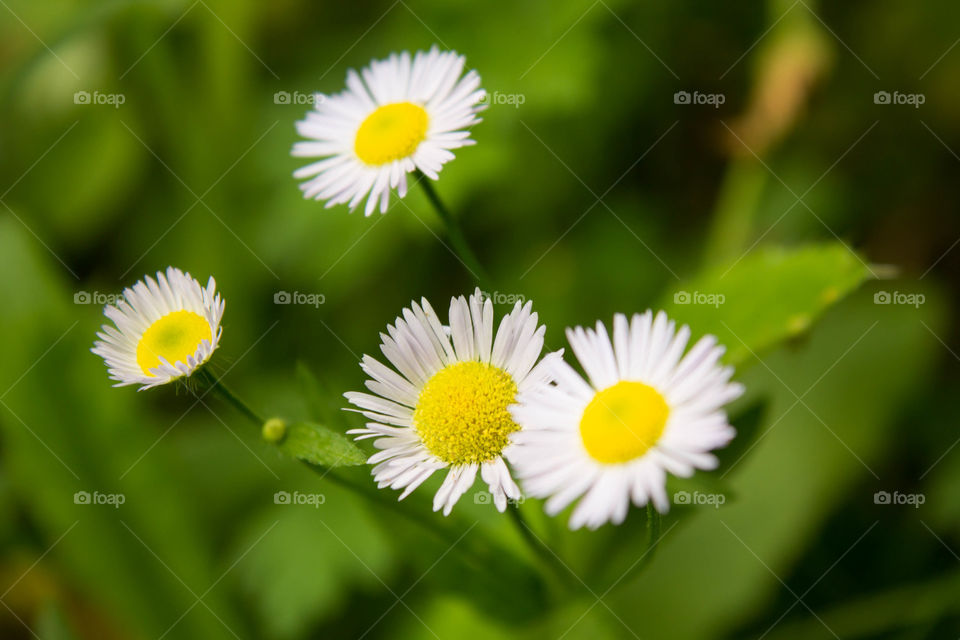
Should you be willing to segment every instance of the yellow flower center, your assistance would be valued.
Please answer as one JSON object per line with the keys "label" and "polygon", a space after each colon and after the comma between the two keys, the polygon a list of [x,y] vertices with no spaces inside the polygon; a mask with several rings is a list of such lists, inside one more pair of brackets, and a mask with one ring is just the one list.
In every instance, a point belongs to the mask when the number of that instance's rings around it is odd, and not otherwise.
{"label": "yellow flower center", "polygon": [[380,106],[365,119],[357,132],[355,142],[355,153],[366,165],[379,166],[412,155],[426,136],[428,125],[428,115],[421,106],[408,102],[400,102]]}
{"label": "yellow flower center", "polygon": [[458,362],[440,370],[429,379],[421,391],[413,416],[415,427],[426,448],[439,459],[451,465],[458,465],[488,461],[500,456],[503,449],[508,443],[508,436],[520,428],[512,419],[507,407],[515,401],[517,387],[511,376],[504,371],[489,364],[474,361]]}
{"label": "yellow flower center", "polygon": [[605,464],[625,463],[641,456],[654,446],[662,435],[670,411],[663,396],[655,389],[641,382],[622,381],[596,394],[587,406],[580,421],[580,434],[587,452],[596,460]]}
{"label": "yellow flower center", "polygon": [[210,325],[204,317],[191,311],[181,310],[167,314],[156,321],[144,332],[137,346],[137,363],[146,375],[151,376],[150,370],[160,365],[160,357],[164,358],[171,364],[181,361],[186,362],[188,357],[194,354],[203,340],[213,340]]}

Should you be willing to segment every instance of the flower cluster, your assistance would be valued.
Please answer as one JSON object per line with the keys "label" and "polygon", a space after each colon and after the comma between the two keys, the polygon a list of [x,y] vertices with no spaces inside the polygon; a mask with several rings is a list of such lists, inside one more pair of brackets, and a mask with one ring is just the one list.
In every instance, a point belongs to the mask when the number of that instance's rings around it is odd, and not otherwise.
{"label": "flower cluster", "polygon": [[362,361],[370,393],[348,392],[345,397],[371,422],[351,432],[359,438],[372,438],[378,451],[369,460],[379,486],[402,490],[401,499],[437,471],[446,470],[445,480],[434,497],[434,508],[448,514],[457,500],[473,485],[478,469],[500,511],[521,495],[508,469],[508,461],[529,495],[547,499],[546,510],[553,516],[581,497],[569,523],[572,528],[622,522],[631,503],[641,507],[651,501],[661,512],[669,509],[665,488],[666,472],[688,477],[697,469],[713,469],[718,461],[709,451],[726,445],[735,435],[721,407],[743,393],[742,385],[730,382],[734,369],[718,364],[724,350],[711,335],[700,339],[688,352],[689,327],[677,328],[663,312],[613,317],[613,341],[601,322],[594,329],[568,329],[567,338],[587,380],[564,361],[562,350],[549,353],[541,359],[545,331],[530,303],[518,303],[501,321],[494,336],[493,304],[478,289],[468,300],[462,297],[451,300],[447,326],[442,324],[426,299],[405,309],[383,336],[381,350],[393,369],[368,355]]}
{"label": "flower cluster", "polygon": [[[692,331],[686,326],[679,327],[662,312],[614,316],[611,333],[601,321],[593,328],[567,329],[567,340],[584,376],[566,361],[562,349],[543,354],[546,330],[530,302],[519,301],[497,323],[492,300],[477,289],[471,296],[452,298],[444,321],[426,299],[410,303],[381,336],[381,351],[388,364],[365,354],[361,363],[368,391],[345,393],[346,400],[369,422],[348,432],[358,440],[371,440],[376,451],[368,460],[378,487],[399,490],[401,500],[439,471],[444,477],[432,500],[434,509],[447,515],[480,475],[500,512],[524,494],[545,500],[546,511],[554,516],[575,502],[570,519],[571,529],[623,522],[631,504],[667,511],[666,474],[684,477],[718,465],[712,451],[726,445],[735,434],[722,407],[742,394],[743,386],[731,381],[734,369],[719,362],[724,350],[711,335],[702,337],[688,349]],[[296,172],[305,196],[355,208],[366,198],[365,214],[387,210],[391,189],[405,196],[408,173],[417,172],[433,180],[454,149],[473,143],[467,129],[477,123],[485,94],[475,70],[463,75],[464,57],[434,48],[427,52],[395,54],[347,77],[347,89],[336,95],[317,97],[315,107],[297,127],[308,140],[295,144],[294,156],[322,158]],[[104,326],[92,351],[103,358],[118,385],[140,384],[143,389],[189,377],[206,364],[218,347],[224,306],[211,277],[206,288],[188,274],[172,267],[125,290],[121,301],[104,311],[113,324]]]}
{"label": "flower cluster", "polygon": [[[546,510],[555,515],[580,497],[569,524],[573,528],[623,522],[630,503],[643,507],[650,500],[661,512],[669,509],[665,490],[666,472],[681,476],[717,466],[711,450],[724,446],[735,436],[721,407],[742,394],[742,385],[730,382],[734,369],[718,364],[723,351],[712,336],[703,337],[688,351],[689,327],[677,328],[662,312],[613,317],[613,339],[600,321],[594,329],[570,328],[566,335],[586,379],[564,361],[562,350],[543,355],[545,329],[529,302],[517,302],[495,327],[493,303],[478,288],[469,298],[452,298],[445,325],[426,299],[410,304],[382,336],[381,352],[393,368],[368,355],[361,361],[369,392],[346,392],[346,398],[370,423],[349,432],[359,440],[372,439],[377,452],[368,459],[378,486],[402,489],[401,500],[438,471],[447,474],[434,499],[434,508],[448,515],[461,496],[472,487],[479,472],[500,511],[523,494],[511,475],[511,466],[529,495],[547,499]],[[142,390],[191,375],[209,360],[219,341],[224,303],[215,292],[213,278],[205,289],[188,274],[172,267],[125,290],[123,300],[104,312],[115,324],[104,326],[92,351],[104,358],[117,385],[140,384]]]}

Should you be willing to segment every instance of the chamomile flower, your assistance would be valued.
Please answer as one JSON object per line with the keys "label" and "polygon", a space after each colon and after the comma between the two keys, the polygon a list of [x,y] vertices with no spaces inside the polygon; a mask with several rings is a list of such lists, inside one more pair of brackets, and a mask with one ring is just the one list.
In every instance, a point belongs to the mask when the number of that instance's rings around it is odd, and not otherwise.
{"label": "chamomile flower", "polygon": [[497,509],[504,512],[508,500],[522,496],[503,459],[503,453],[519,426],[512,418],[508,409],[519,393],[531,393],[549,384],[549,363],[559,361],[562,353],[549,354],[537,363],[543,347],[545,327],[539,325],[531,303],[519,303],[502,319],[494,337],[493,303],[478,290],[468,298],[453,298],[449,309],[449,326],[444,326],[427,300],[409,305],[381,337],[381,350],[395,370],[365,354],[360,367],[372,378],[365,383],[372,393],[350,392],[344,395],[372,423],[349,432],[359,439],[374,438],[374,446],[380,450],[367,461],[374,465],[372,473],[380,488],[402,489],[401,501],[436,471],[446,471],[445,479],[434,498],[433,507],[448,515],[459,498],[473,485],[478,472],[488,486]]}
{"label": "chamomile flower", "polygon": [[684,355],[691,331],[685,325],[678,330],[665,314],[648,312],[630,319],[620,313],[614,317],[612,343],[604,325],[598,321],[596,331],[579,327],[567,331],[568,340],[589,381],[563,361],[555,367],[556,384],[521,393],[511,415],[522,428],[514,437],[515,444],[507,454],[527,494],[546,499],[545,511],[554,516],[580,497],[570,519],[570,529],[596,528],[607,522],[622,523],[631,503],[641,507],[651,501],[661,513],[670,509],[665,488],[666,473],[688,478],[697,469],[714,469],[718,461],[709,451],[726,445],[736,435],[721,407],[742,394],[743,386],[730,381],[734,368],[721,366],[718,361],[724,351],[713,336],[703,337]]}
{"label": "chamomile flower", "polygon": [[115,386],[141,384],[141,390],[167,383],[178,378],[192,375],[200,366],[207,362],[217,347],[222,331],[220,324],[225,304],[215,290],[215,281],[211,276],[205,289],[190,274],[169,266],[165,273],[157,271],[156,280],[148,276],[123,292],[122,298],[114,305],[106,305],[104,313],[114,325],[104,325],[91,352],[103,358],[108,368],[110,378],[118,382]]}
{"label": "chamomile flower", "polygon": [[365,215],[371,215],[379,202],[380,212],[386,212],[391,189],[396,189],[401,199],[407,192],[407,174],[418,169],[430,179],[436,180],[441,167],[454,157],[452,149],[474,144],[467,129],[481,120],[477,116],[486,94],[480,87],[480,77],[474,69],[462,76],[466,58],[452,51],[442,53],[434,46],[427,52],[392,54],[384,60],[375,60],[359,74],[351,69],[347,75],[345,91],[332,95],[317,94],[314,109],[296,126],[300,135],[310,140],[295,143],[292,154],[297,157],[323,158],[296,171],[293,177],[308,180],[300,185],[305,197],[325,201],[327,207],[347,202],[352,211],[366,198]]}

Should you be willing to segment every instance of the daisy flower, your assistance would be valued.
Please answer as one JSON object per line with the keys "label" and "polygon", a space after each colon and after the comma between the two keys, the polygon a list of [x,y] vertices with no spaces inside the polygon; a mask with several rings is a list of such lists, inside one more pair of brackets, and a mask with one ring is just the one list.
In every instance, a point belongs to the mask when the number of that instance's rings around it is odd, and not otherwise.
{"label": "daisy flower", "polygon": [[379,202],[381,214],[386,212],[391,189],[397,189],[400,199],[407,194],[407,173],[418,170],[435,181],[442,165],[454,158],[453,149],[473,144],[467,129],[481,120],[477,116],[485,96],[478,73],[473,70],[461,76],[466,58],[454,52],[441,52],[434,46],[427,52],[392,54],[384,60],[375,60],[359,74],[352,69],[348,71],[345,90],[335,95],[316,95],[315,108],[296,126],[300,135],[310,140],[295,143],[292,153],[295,157],[323,158],[296,171],[293,177],[308,180],[300,185],[305,197],[325,201],[327,208],[346,202],[352,211],[366,197],[365,215],[371,215]]}
{"label": "daisy flower", "polygon": [[365,427],[348,431],[358,439],[373,438],[378,452],[368,459],[379,488],[403,489],[401,500],[437,471],[446,470],[446,477],[434,498],[433,507],[448,515],[459,498],[472,486],[478,472],[489,488],[498,511],[504,511],[508,500],[522,497],[503,460],[503,453],[519,426],[511,417],[507,407],[515,402],[518,393],[531,392],[549,384],[549,363],[559,361],[561,353],[548,354],[538,363],[543,346],[545,327],[539,325],[531,303],[519,303],[502,319],[494,337],[493,303],[478,290],[468,298],[453,298],[449,309],[449,326],[443,326],[427,300],[409,305],[381,337],[381,350],[395,370],[365,354],[360,366],[372,378],[365,383],[371,393],[351,392],[344,395],[370,422]]}
{"label": "daisy flower", "polygon": [[104,325],[91,351],[104,359],[111,379],[117,381],[116,386],[140,384],[141,390],[160,385],[192,374],[209,359],[217,347],[222,331],[220,324],[225,304],[215,292],[215,281],[211,276],[205,289],[190,274],[169,266],[165,274],[157,271],[156,280],[148,276],[123,292],[123,297],[114,305],[106,305],[104,313],[114,325]]}
{"label": "daisy flower", "polygon": [[709,451],[726,445],[736,435],[721,407],[742,394],[742,385],[730,382],[734,369],[718,364],[724,350],[712,335],[702,338],[684,355],[691,331],[685,325],[678,330],[665,314],[648,311],[629,320],[621,313],[614,317],[612,343],[604,325],[598,321],[596,330],[567,329],[568,340],[589,381],[562,360],[553,370],[557,384],[521,393],[511,415],[524,428],[514,436],[515,444],[507,455],[528,494],[548,499],[544,508],[553,516],[581,497],[569,520],[571,530],[586,526],[593,529],[607,522],[622,523],[631,503],[642,507],[650,501],[661,513],[670,509],[665,488],[667,472],[684,478],[698,469],[714,469],[718,461]]}

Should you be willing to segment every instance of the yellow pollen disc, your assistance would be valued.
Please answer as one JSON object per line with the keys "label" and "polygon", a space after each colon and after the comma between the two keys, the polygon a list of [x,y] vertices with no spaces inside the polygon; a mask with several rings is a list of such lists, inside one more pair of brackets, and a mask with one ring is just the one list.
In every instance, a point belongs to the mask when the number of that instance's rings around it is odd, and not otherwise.
{"label": "yellow pollen disc", "polygon": [[409,102],[399,102],[381,106],[374,111],[364,120],[356,134],[355,151],[358,157],[367,165],[377,166],[410,156],[414,153],[421,142],[425,139],[428,127],[428,115],[422,107]]}
{"label": "yellow pollen disc", "polygon": [[663,396],[653,388],[641,382],[622,381],[596,394],[587,406],[580,421],[580,434],[587,452],[597,461],[607,464],[625,463],[641,456],[654,446],[662,435],[670,411]]}
{"label": "yellow pollen disc", "polygon": [[439,459],[451,465],[478,463],[498,458],[508,442],[508,436],[519,429],[506,408],[515,401],[517,387],[511,376],[497,367],[476,361],[458,362],[440,370],[429,379],[421,391],[413,416],[415,427],[426,448]]}
{"label": "yellow pollen disc", "polygon": [[156,321],[144,332],[137,346],[137,362],[143,372],[151,376],[150,370],[160,365],[160,357],[164,358],[171,364],[181,361],[186,363],[188,356],[194,355],[203,339],[212,340],[211,329],[207,320],[200,315],[191,311],[181,310],[167,314]]}

